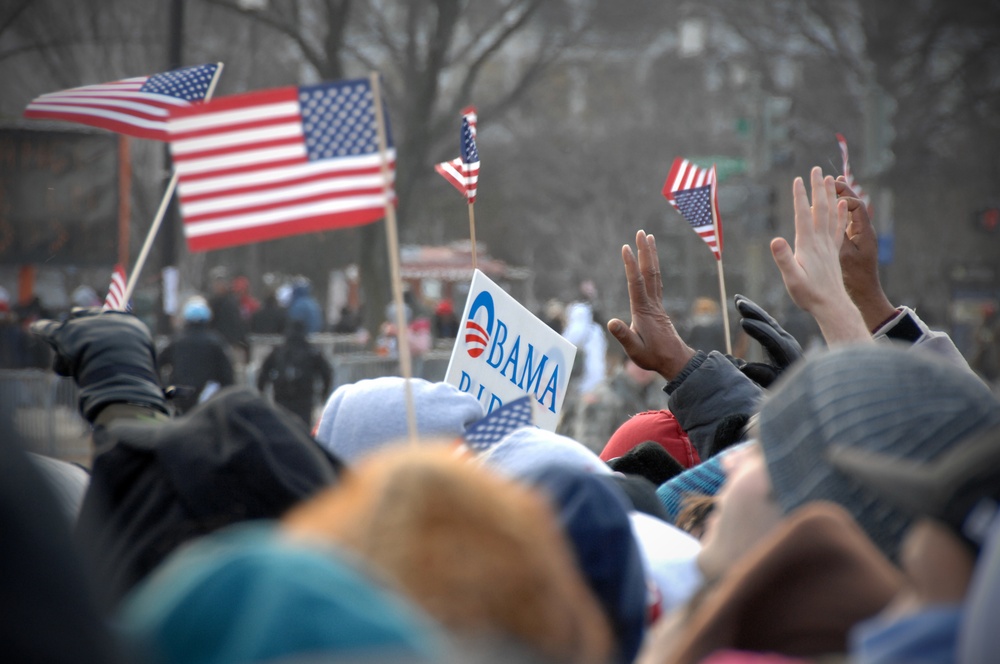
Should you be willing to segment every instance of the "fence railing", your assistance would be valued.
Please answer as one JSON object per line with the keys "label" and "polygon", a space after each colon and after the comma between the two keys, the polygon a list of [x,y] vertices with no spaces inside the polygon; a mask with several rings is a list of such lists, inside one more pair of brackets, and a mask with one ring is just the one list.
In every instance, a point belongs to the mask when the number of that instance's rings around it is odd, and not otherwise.
{"label": "fence railing", "polygon": [[[77,405],[78,391],[73,381],[46,370],[0,370],[0,404],[11,409],[15,425],[29,449],[46,455],[85,463],[90,456],[89,425],[79,414]],[[329,339],[320,344],[334,368],[334,388],[364,379],[400,374],[398,360],[354,349],[336,339]],[[413,361],[413,376],[433,381],[443,380],[451,354],[449,350],[431,350]],[[282,341],[279,336],[272,339],[255,338],[251,347],[250,362],[241,373],[244,384],[255,386],[256,371],[269,349]]]}

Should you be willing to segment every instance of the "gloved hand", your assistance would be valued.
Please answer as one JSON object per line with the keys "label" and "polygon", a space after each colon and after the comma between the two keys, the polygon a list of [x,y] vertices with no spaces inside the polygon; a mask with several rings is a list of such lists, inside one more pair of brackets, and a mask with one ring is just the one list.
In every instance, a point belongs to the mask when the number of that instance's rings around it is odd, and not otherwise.
{"label": "gloved hand", "polygon": [[736,307],[742,317],[740,323],[745,332],[762,346],[770,363],[745,363],[739,367],[742,372],[763,387],[767,387],[789,366],[803,356],[803,351],[797,340],[780,326],[776,320],[762,308],[745,296],[738,294],[734,297]]}
{"label": "gloved hand", "polygon": [[156,370],[155,348],[149,331],[144,324],[131,314],[94,308],[75,308],[66,321],[40,320],[31,325],[31,331],[52,345],[56,355],[53,368],[60,375],[72,377],[79,388],[79,405],[81,414],[92,423],[102,409],[114,403],[126,403],[145,407],[168,414],[164,393],[160,386]]}

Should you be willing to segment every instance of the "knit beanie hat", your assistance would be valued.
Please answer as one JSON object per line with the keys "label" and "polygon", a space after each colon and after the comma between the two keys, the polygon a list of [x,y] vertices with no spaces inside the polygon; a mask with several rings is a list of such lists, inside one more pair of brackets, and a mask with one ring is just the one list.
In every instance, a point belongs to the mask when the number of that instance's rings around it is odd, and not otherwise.
{"label": "knit beanie hat", "polygon": [[278,517],[297,502],[336,482],[339,467],[323,452],[296,417],[273,405],[249,387],[229,387],[182,417],[168,421],[116,420],[94,432],[96,450],[91,480],[83,502],[76,532],[84,553],[90,557],[106,601],[113,604],[181,544],[235,522]]}
{"label": "knit beanie hat", "polygon": [[126,639],[147,659],[164,664],[228,664],[285,661],[334,661],[441,662],[446,655],[444,632],[415,607],[386,588],[380,587],[351,559],[327,547],[321,549],[293,541],[270,524],[240,524],[205,537],[179,551],[127,597],[116,621]]}
{"label": "knit beanie hat", "polygon": [[[316,439],[326,449],[349,465],[357,463],[361,458],[382,447],[406,441],[408,433],[405,387],[405,379],[394,376],[363,380],[337,388],[328,399],[316,430]],[[410,379],[418,435],[420,439],[456,440],[462,436],[467,426],[485,416],[482,407],[476,398],[446,382],[431,382],[417,377]]]}
{"label": "knit beanie hat", "polygon": [[614,433],[601,453],[600,458],[605,461],[622,456],[641,443],[648,441],[654,441],[660,445],[685,468],[690,468],[700,462],[699,456],[688,437],[677,421],[676,417],[668,410],[651,410],[634,415],[623,423]]}
{"label": "knit beanie hat", "polygon": [[807,357],[784,376],[771,396],[762,405],[758,422],[760,439],[776,500],[786,513],[809,501],[826,500],[842,504],[885,554],[894,559],[902,536],[910,520],[904,512],[834,467],[827,461],[827,447],[840,446],[856,448],[904,459],[928,461],[967,439],[972,433],[1000,422],[1000,404],[981,380],[971,372],[925,354],[882,345],[845,346]]}
{"label": "knit beanie hat", "polygon": [[657,495],[670,517],[671,523],[675,521],[681,509],[685,496],[692,494],[708,496],[715,496],[726,479],[725,471],[721,468],[721,460],[732,451],[740,449],[751,443],[743,442],[726,449],[705,461],[663,483],[657,490]]}
{"label": "knit beanie hat", "polygon": [[601,476],[575,468],[556,465],[548,465],[530,470],[521,477],[522,481],[535,487],[548,496],[555,508],[564,532],[572,546],[579,566],[590,587],[602,605],[616,637],[619,658],[613,661],[632,662],[639,651],[644,634],[647,611],[647,588],[642,556],[632,530],[627,500],[617,488],[603,480]]}
{"label": "knit beanie hat", "polygon": [[516,430],[509,434],[486,453],[480,457],[483,463],[508,477],[519,479],[536,469],[551,465],[592,473],[611,474],[611,470],[597,455],[580,442],[568,437],[535,427],[527,427]]}

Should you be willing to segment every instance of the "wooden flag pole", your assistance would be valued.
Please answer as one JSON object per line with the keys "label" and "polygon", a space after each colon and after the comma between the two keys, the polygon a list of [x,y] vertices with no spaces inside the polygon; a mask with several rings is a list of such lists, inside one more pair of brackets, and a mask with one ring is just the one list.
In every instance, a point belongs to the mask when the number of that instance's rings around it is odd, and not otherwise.
{"label": "wooden flag pole", "polygon": [[470,229],[471,252],[472,262],[472,268],[474,272],[477,268],[477,252],[476,237],[475,224],[474,203],[470,202],[469,201],[468,206]]}
{"label": "wooden flag pole", "polygon": [[720,293],[726,348],[727,354],[732,355],[732,346],[731,342],[727,302],[728,300],[725,285],[722,259],[721,254],[717,262]]}
{"label": "wooden flag pole", "polygon": [[722,257],[722,248],[723,240],[717,208],[716,188],[717,182],[716,167],[714,162],[711,169],[711,203],[712,221],[716,244],[718,248],[717,264],[723,325],[726,348],[726,353],[732,357],[732,347],[727,304],[728,300],[725,285]]}
{"label": "wooden flag pole", "polygon": [[[386,231],[390,263],[393,297],[395,307],[397,331],[397,343],[401,373],[404,379],[404,392],[406,408],[408,435],[411,444],[416,444],[418,440],[415,411],[411,382],[412,376],[412,365],[408,340],[408,330],[403,300],[397,225],[395,210],[391,197],[387,195],[385,208]],[[391,181],[388,163],[386,131],[380,90],[379,73],[372,71],[370,75],[370,85],[372,93],[381,160],[384,187],[388,195]]]}
{"label": "wooden flag pole", "polygon": [[[136,262],[128,276],[128,280],[122,301],[126,303],[131,299],[135,286],[142,271],[152,245],[161,225],[170,201],[177,186],[178,175],[175,170],[165,191],[160,204],[136,261]],[[215,73],[204,98],[205,103],[210,101],[219,78],[223,69],[223,63],[219,62]]]}

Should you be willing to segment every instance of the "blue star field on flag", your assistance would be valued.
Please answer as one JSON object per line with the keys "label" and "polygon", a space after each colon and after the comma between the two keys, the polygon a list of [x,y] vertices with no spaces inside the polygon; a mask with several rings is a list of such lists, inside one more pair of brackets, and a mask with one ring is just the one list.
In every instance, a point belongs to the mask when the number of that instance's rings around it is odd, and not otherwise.
{"label": "blue star field on flag", "polygon": [[[373,94],[367,80],[354,80],[299,87],[299,96],[303,128],[309,161],[379,153],[377,130],[373,121]],[[387,146],[393,146],[386,120]]]}
{"label": "blue star field on flag", "polygon": [[472,450],[478,452],[484,452],[497,443],[510,433],[518,429],[529,426],[533,426],[531,396],[527,395],[505,405],[468,427],[464,435],[465,444]]}
{"label": "blue star field on flag", "polygon": [[711,207],[711,188],[709,184],[701,187],[673,192],[677,208],[694,229],[705,226],[711,226],[713,223]]}
{"label": "blue star field on flag", "polygon": [[461,131],[461,158],[463,163],[468,164],[478,164],[480,159],[475,139],[475,133],[467,117],[463,117]]}
{"label": "blue star field on flag", "polygon": [[204,64],[152,75],[140,88],[140,92],[165,95],[189,101],[199,101],[205,98],[218,66],[214,64]]}

